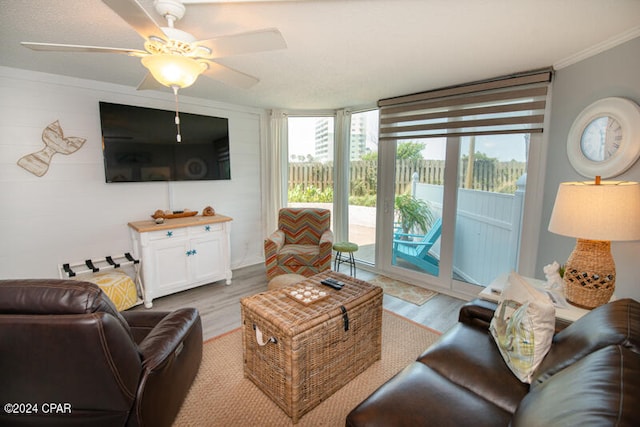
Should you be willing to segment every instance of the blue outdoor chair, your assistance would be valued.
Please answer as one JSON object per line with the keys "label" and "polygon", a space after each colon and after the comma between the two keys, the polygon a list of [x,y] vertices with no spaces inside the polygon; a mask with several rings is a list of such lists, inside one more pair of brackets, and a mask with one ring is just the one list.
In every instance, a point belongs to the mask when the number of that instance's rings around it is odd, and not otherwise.
{"label": "blue outdoor chair", "polygon": [[392,265],[397,265],[397,259],[400,258],[416,266],[430,274],[436,276],[439,274],[439,260],[433,256],[429,254],[429,251],[441,235],[442,223],[442,219],[438,218],[433,224],[429,231],[424,235],[401,233],[394,233],[392,261]]}

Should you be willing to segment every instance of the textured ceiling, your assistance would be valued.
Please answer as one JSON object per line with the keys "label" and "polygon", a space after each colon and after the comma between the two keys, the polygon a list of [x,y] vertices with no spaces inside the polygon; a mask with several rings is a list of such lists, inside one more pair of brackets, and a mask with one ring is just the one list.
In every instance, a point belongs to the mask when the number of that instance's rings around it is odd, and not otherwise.
{"label": "textured ceiling", "polygon": [[[317,0],[220,3],[190,0],[184,18],[175,25],[200,39],[277,26],[287,42],[288,49],[219,59],[220,63],[260,78],[260,83],[249,89],[239,89],[202,77],[191,87],[181,91],[185,95],[256,107],[296,109],[329,109],[350,106],[373,105],[378,99],[553,65],[614,39],[640,35],[640,0]],[[120,84],[136,88],[146,73],[138,59],[117,54],[35,52],[20,46],[21,41],[60,43],[143,49],[143,41],[134,30],[100,0],[3,0],[0,4],[0,65]],[[154,16],[153,0],[138,0]]]}

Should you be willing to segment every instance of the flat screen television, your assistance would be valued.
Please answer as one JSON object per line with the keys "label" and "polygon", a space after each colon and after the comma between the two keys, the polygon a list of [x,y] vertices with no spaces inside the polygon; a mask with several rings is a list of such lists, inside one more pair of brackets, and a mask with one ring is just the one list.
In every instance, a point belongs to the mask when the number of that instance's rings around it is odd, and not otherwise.
{"label": "flat screen television", "polygon": [[230,180],[230,163],[228,119],[185,113],[179,113],[180,120],[181,142],[176,141],[177,130],[175,122],[175,111],[171,111],[103,102],[99,102],[102,133],[104,162],[106,182],[186,181],[207,180]]}

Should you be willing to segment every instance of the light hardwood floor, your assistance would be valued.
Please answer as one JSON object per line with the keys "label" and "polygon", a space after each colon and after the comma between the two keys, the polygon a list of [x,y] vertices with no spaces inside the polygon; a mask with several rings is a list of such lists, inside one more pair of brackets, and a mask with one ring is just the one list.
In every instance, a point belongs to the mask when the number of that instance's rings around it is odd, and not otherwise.
{"label": "light hardwood floor", "polygon": [[[242,297],[251,295],[267,290],[267,283],[264,265],[257,265],[233,270],[232,284],[228,286],[221,281],[163,297],[154,300],[151,310],[168,311],[183,307],[194,307],[198,309],[202,318],[204,339],[206,340],[237,328],[241,326],[240,301]],[[457,322],[459,309],[466,301],[439,294],[421,306],[417,306],[386,294],[383,298],[383,307],[397,314],[441,332],[445,332]],[[363,280],[367,280],[375,277],[375,273],[359,269],[356,273],[357,277]],[[143,306],[138,306],[133,310],[148,310]]]}

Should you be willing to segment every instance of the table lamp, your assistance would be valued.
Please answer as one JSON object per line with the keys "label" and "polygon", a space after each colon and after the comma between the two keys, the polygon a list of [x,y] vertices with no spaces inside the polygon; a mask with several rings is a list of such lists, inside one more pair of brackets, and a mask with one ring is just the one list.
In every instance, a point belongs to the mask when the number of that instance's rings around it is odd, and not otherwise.
{"label": "table lamp", "polygon": [[571,303],[582,308],[591,309],[608,302],[613,294],[615,287],[615,265],[610,249],[612,241],[640,240],[640,182],[602,181],[597,176],[595,182],[568,182],[560,184],[554,205],[548,229],[554,233],[577,238],[576,246],[566,262],[564,272],[565,297]]}

